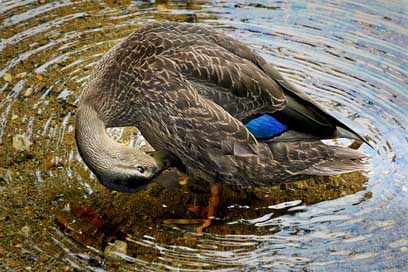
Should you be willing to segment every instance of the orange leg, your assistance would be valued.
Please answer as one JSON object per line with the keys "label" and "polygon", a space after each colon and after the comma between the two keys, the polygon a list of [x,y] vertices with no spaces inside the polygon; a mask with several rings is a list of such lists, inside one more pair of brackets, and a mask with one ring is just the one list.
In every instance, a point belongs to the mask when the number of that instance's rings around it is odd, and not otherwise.
{"label": "orange leg", "polygon": [[202,224],[196,228],[196,233],[198,234],[202,234],[204,229],[210,226],[211,225],[211,221],[216,215],[217,208],[219,204],[222,185],[218,183],[211,183],[210,186],[210,195],[208,203],[208,207],[207,218],[203,220]]}
{"label": "orange leg", "polygon": [[178,179],[178,183],[182,186],[184,186],[188,184],[189,180],[188,176],[179,176]]}
{"label": "orange leg", "polygon": [[[204,229],[211,225],[211,221],[216,215],[217,208],[219,204],[222,185],[218,183],[211,183],[210,186],[210,194],[207,209],[207,214],[206,218],[202,219],[170,219],[164,220],[164,223],[170,225],[200,225],[196,229],[196,234],[202,234]],[[194,205],[188,208],[188,209],[194,212],[199,212],[202,207]]]}

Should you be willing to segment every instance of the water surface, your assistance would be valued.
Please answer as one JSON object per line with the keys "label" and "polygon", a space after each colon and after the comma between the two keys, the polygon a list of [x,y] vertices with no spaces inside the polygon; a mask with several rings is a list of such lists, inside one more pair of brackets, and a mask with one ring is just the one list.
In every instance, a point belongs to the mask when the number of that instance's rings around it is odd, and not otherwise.
{"label": "water surface", "polygon": [[[408,11],[407,1],[370,1],[366,3],[355,1],[192,1],[184,2],[94,1],[4,1],[0,2],[0,223],[0,268],[8,272],[19,266],[40,270],[48,268],[76,268],[95,271],[114,270],[220,270],[329,271],[408,271],[408,132],[408,78]],[[180,188],[173,192],[153,186],[140,194],[130,195],[107,192],[94,178],[79,157],[74,140],[74,118],[79,96],[94,65],[106,51],[146,21],[170,20],[205,24],[247,43],[275,66],[289,80],[303,89],[339,119],[368,138],[374,149],[364,145],[361,150],[371,157],[369,173],[326,180],[304,182],[229,196],[227,191],[219,219],[202,238],[193,235],[190,228],[177,228],[164,224],[164,220],[183,216],[198,217],[185,211],[185,203],[205,203],[205,194],[196,193],[192,198]],[[126,144],[140,147],[145,143],[133,130],[113,129],[109,133]],[[127,253],[117,260],[104,257],[105,247],[116,240],[124,240],[127,245]],[[17,152],[13,145],[13,136],[16,143],[20,138],[29,151]],[[100,227],[111,223],[109,231]]]}

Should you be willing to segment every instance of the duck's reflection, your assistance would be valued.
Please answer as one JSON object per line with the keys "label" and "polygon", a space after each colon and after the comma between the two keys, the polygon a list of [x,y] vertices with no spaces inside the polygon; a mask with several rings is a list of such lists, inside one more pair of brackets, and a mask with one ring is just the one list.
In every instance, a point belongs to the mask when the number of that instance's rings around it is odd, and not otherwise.
{"label": "duck's reflection", "polygon": [[[134,194],[129,194],[112,192],[103,188],[86,199],[79,195],[77,200],[74,195],[63,204],[72,208],[57,213],[56,218],[57,223],[71,238],[84,245],[104,249],[108,242],[127,239],[138,240],[146,235],[153,236],[159,242],[169,244],[191,245],[196,239],[185,239],[186,232],[180,231],[171,231],[173,227],[192,231],[192,224],[180,225],[171,224],[171,219],[178,218],[185,218],[191,220],[186,223],[192,223],[206,213],[204,208],[207,204],[209,193],[204,190],[208,186],[199,186],[182,182],[180,178],[181,173],[175,170],[170,170],[163,173],[158,181],[150,184],[145,191]],[[332,177],[316,177],[275,186],[251,188],[224,186],[218,212],[218,218],[205,232],[219,234],[264,235],[279,231],[268,224],[264,226],[258,222],[272,219],[287,214],[298,213],[308,206],[319,202],[338,198],[364,190],[364,185],[368,178],[360,172],[355,172]],[[129,246],[128,255],[136,254],[137,247]],[[369,192],[365,197],[370,197]]]}

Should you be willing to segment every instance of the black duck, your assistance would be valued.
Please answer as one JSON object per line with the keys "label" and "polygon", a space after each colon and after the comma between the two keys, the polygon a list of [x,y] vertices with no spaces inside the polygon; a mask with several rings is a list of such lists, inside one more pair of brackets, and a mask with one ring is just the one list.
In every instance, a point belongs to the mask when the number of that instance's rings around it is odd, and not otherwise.
{"label": "black duck", "polygon": [[[190,177],[211,182],[245,185],[270,185],[312,175],[332,175],[361,169],[364,156],[360,152],[344,147],[326,145],[319,140],[343,137],[365,141],[362,137],[326,112],[303,92],[289,83],[265,60],[242,43],[226,35],[198,25],[166,22],[145,25],[118,44],[103,57],[93,73],[81,98],[76,117],[76,138],[79,151],[84,161],[106,187],[120,191],[134,191],[146,184],[172,161],[172,154],[181,161]],[[105,128],[121,126],[136,126],[151,145],[160,152],[148,154],[120,144],[108,137]]]}

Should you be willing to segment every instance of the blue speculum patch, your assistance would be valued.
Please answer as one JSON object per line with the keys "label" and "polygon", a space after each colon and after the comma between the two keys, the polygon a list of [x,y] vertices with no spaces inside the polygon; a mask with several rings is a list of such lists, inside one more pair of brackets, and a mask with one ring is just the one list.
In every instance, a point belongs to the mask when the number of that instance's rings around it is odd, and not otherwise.
{"label": "blue speculum patch", "polygon": [[251,120],[245,124],[246,128],[258,139],[271,138],[280,134],[288,130],[288,127],[284,124],[280,122],[276,119],[269,115],[265,114],[263,115]]}

